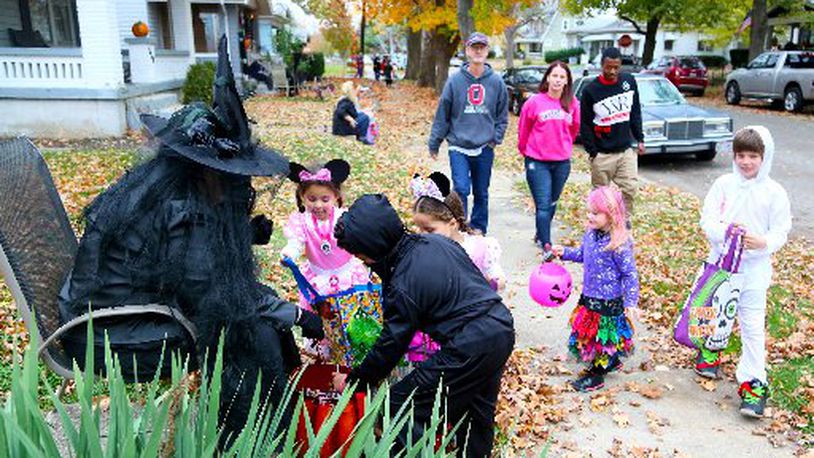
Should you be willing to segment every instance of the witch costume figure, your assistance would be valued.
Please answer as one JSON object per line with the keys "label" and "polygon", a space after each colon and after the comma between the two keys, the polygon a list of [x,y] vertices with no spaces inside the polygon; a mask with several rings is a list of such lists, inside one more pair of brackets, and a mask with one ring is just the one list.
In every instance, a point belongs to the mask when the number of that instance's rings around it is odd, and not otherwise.
{"label": "witch costume figure", "polygon": [[422,330],[442,347],[390,388],[391,412],[396,413],[405,402],[413,401],[413,423],[400,431],[399,447],[418,442],[432,418],[435,397],[441,383],[446,402],[447,422],[453,424],[465,418],[456,435],[456,444],[470,457],[489,457],[493,442],[495,408],[504,366],[513,349],[515,337],[512,315],[461,246],[449,238],[435,234],[409,234],[397,214],[384,195],[365,195],[358,199],[337,223],[336,234],[339,246],[363,260],[382,279],[384,324],[380,336],[361,364],[354,368],[343,382],[342,374],[335,377],[335,386],[358,382],[357,389],[377,384],[391,372],[405,353],[415,333]]}
{"label": "witch costume figure", "polygon": [[[282,176],[288,174],[288,162],[281,154],[253,143],[245,112],[237,92],[227,53],[227,42],[224,36],[220,41],[213,107],[198,102],[184,107],[167,119],[144,114],[141,121],[157,141],[156,156],[131,170],[92,202],[84,213],[86,225],[74,266],[60,294],[60,310],[64,322],[90,309],[154,303],[166,304],[182,312],[197,328],[197,342],[173,320],[137,317],[94,323],[96,345],[107,331],[114,351],[118,351],[127,377],[149,380],[158,366],[164,341],[168,351],[180,350],[212,363],[221,333],[224,337],[221,412],[225,438],[234,437],[245,425],[258,374],[262,373],[261,397],[278,406],[290,374],[299,363],[299,354],[290,329],[299,324],[304,335],[321,339],[323,331],[320,317],[283,300],[272,289],[258,282],[251,244],[269,242],[271,223],[263,214],[250,219],[255,197],[250,176]],[[66,348],[79,362],[83,361],[85,331],[78,331]],[[160,369],[167,375],[169,355]],[[135,356],[137,369],[130,362]]]}

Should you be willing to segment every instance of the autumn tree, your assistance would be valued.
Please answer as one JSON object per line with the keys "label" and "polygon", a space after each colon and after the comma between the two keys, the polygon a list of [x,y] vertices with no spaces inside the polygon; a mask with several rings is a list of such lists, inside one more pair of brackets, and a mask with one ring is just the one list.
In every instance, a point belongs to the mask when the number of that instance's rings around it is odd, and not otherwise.
{"label": "autumn tree", "polygon": [[661,25],[668,25],[679,30],[701,29],[714,27],[727,15],[732,13],[727,7],[727,2],[718,0],[565,0],[565,9],[573,14],[584,14],[596,10],[616,9],[619,18],[632,24],[636,32],[645,36],[645,41],[642,59],[645,66],[652,61],[655,49],[657,33]]}
{"label": "autumn tree", "polygon": [[347,57],[353,50],[357,41],[355,31],[353,27],[350,14],[348,12],[346,1],[342,0],[309,0],[301,2],[301,5],[309,12],[320,19],[320,26],[322,35],[341,56]]}
{"label": "autumn tree", "polygon": [[471,14],[474,18],[479,30],[490,35],[503,34],[506,41],[505,59],[507,68],[513,67],[514,45],[515,37],[519,29],[534,22],[541,22],[544,27],[557,10],[559,6],[559,0],[479,0],[472,10]]}

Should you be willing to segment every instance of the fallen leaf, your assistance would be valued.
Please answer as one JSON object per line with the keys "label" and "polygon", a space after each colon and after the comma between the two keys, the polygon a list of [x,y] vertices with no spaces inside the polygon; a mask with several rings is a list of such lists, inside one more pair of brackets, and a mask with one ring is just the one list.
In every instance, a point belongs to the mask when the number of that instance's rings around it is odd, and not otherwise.
{"label": "fallen leaf", "polygon": [[639,393],[644,397],[650,399],[660,399],[663,394],[663,389],[656,385],[650,384],[640,388]]}
{"label": "fallen leaf", "polygon": [[702,380],[698,380],[699,384],[704,390],[709,391],[711,392],[716,390],[717,388],[717,384],[714,380],[706,379],[700,379]]}
{"label": "fallen leaf", "polygon": [[630,426],[630,420],[629,416],[625,413],[621,412],[617,413],[612,416],[613,421],[620,427],[625,428],[629,426]]}

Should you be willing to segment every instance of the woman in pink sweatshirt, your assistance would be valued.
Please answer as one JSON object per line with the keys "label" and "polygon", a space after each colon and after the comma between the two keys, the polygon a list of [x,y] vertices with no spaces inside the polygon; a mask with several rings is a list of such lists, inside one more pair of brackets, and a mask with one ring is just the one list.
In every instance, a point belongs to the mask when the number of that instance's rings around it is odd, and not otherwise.
{"label": "woman in pink sweatshirt", "polygon": [[519,151],[525,158],[526,178],[536,206],[536,228],[535,243],[542,247],[551,243],[551,222],[555,213],[557,202],[570,172],[573,143],[580,128],[580,106],[573,94],[572,76],[568,65],[556,60],[547,69],[541,82],[539,92],[525,102],[520,115],[518,133],[519,137],[518,146]]}

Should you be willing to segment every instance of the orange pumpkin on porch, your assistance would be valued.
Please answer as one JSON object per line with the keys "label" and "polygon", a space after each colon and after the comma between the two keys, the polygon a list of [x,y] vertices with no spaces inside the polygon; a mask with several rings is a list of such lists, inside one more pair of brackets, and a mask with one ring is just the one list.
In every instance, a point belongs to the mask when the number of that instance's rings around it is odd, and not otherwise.
{"label": "orange pumpkin on porch", "polygon": [[133,35],[137,37],[146,37],[149,33],[149,28],[146,23],[140,21],[136,21],[131,28]]}

